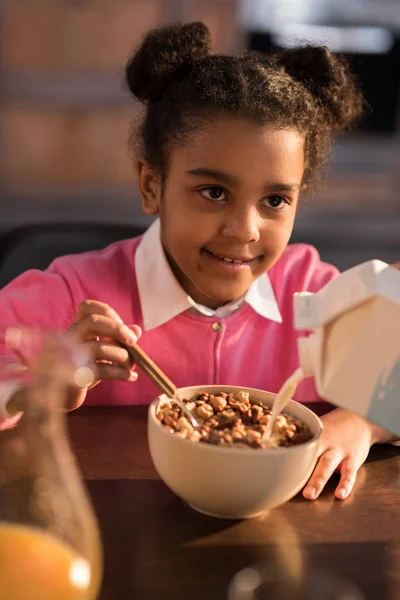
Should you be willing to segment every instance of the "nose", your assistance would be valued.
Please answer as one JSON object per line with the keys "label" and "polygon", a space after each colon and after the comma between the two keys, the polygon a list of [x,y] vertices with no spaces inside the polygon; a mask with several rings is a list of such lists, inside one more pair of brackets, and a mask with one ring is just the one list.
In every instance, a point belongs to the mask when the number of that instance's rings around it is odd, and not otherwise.
{"label": "nose", "polygon": [[257,242],[260,238],[260,216],[255,207],[249,207],[245,209],[232,209],[227,215],[222,231],[223,236],[229,238],[233,239],[243,244],[247,244],[251,242]]}

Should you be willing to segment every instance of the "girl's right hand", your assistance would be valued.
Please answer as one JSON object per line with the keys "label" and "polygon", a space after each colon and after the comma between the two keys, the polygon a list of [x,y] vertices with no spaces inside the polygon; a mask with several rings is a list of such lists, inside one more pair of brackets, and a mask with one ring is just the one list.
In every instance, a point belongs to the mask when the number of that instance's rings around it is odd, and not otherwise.
{"label": "girl's right hand", "polygon": [[126,381],[136,381],[137,374],[127,351],[121,345],[134,345],[141,335],[141,328],[136,325],[129,326],[125,325],[119,315],[107,304],[92,300],[87,300],[81,303],[74,322],[67,332],[77,342],[85,345],[92,360],[96,362],[96,380],[86,388],[77,388],[75,393],[71,395],[70,401],[67,409],[72,410],[79,407],[85,401],[87,390],[92,388],[104,379]]}

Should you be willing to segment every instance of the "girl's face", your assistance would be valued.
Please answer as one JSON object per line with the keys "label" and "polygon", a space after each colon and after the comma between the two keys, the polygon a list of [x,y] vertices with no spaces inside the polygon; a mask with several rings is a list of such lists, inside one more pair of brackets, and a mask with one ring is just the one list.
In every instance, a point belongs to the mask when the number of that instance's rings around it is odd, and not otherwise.
{"label": "girl's face", "polygon": [[160,214],[162,243],[173,271],[184,290],[197,302],[214,309],[245,294],[251,284],[276,262],[287,245],[292,231],[304,170],[304,137],[295,130],[282,130],[260,127],[247,120],[223,117],[214,120],[192,136],[185,146],[174,149],[170,154],[168,174],[163,186],[152,168],[139,160],[138,169],[144,209],[147,214]]}

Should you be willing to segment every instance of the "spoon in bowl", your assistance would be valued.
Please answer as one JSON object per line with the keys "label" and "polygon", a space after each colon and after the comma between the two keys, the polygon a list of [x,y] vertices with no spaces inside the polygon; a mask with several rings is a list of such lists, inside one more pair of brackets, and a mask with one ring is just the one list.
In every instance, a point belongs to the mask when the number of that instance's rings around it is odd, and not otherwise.
{"label": "spoon in bowl", "polygon": [[132,360],[147,376],[162,392],[176,403],[192,425],[194,429],[199,429],[203,422],[196,418],[187,408],[184,402],[177,396],[177,388],[175,385],[167,376],[152,360],[146,353],[145,351],[137,345],[123,346],[127,351]]}

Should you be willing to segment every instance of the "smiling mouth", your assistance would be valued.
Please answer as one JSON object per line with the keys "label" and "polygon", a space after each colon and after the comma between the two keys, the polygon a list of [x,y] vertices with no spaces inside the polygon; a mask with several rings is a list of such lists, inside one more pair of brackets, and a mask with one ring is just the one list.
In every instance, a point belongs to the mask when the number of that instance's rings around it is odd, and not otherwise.
{"label": "smiling mouth", "polygon": [[210,255],[214,257],[224,261],[228,263],[239,264],[247,264],[255,260],[255,258],[240,259],[234,258],[230,258],[219,255],[208,250],[204,248],[203,250]]}

